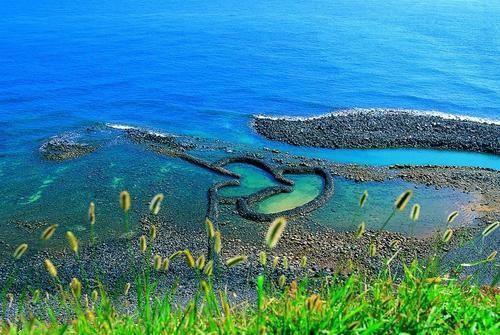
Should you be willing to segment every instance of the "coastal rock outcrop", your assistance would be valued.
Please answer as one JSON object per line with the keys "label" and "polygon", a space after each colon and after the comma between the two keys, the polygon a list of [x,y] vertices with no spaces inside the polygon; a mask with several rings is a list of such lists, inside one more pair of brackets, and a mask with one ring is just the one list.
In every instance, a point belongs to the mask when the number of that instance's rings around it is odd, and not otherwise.
{"label": "coastal rock outcrop", "polygon": [[269,139],[288,143],[293,145],[332,148],[418,148],[441,149],[481,152],[500,155],[500,123],[496,122],[436,113],[428,113],[405,110],[375,109],[352,109],[317,117],[305,118],[285,118],[261,116],[254,117],[252,124],[257,133]]}
{"label": "coastal rock outcrop", "polygon": [[78,158],[91,153],[95,151],[98,147],[88,144],[82,143],[78,143],[68,139],[56,137],[43,144],[40,148],[40,152],[42,156],[46,159],[51,160],[61,161]]}

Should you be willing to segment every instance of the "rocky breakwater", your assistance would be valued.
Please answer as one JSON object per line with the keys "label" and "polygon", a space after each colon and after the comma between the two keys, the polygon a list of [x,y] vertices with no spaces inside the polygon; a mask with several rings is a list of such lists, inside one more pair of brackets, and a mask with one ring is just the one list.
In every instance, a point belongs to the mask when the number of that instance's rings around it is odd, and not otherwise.
{"label": "rocky breakwater", "polygon": [[295,145],[331,148],[427,148],[469,151],[500,154],[500,123],[496,122],[429,112],[419,112],[408,110],[370,109],[351,109],[311,118],[278,118],[263,116],[254,117],[252,124],[257,133],[269,139],[284,142]]}

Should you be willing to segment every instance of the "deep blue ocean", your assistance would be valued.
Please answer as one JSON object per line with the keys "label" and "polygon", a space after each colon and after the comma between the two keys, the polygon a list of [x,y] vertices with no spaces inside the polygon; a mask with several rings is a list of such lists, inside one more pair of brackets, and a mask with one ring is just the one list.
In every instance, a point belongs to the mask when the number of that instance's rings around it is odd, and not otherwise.
{"label": "deep blue ocean", "polygon": [[[112,123],[138,126],[166,132],[194,135],[257,147],[270,146],[307,156],[325,158],[340,162],[380,165],[400,163],[423,164],[468,165],[500,169],[500,158],[494,155],[426,150],[336,150],[297,148],[264,140],[252,132],[249,126],[250,117],[255,114],[292,115],[308,116],[330,112],[340,108],[363,107],[400,108],[435,111],[500,120],[500,1],[482,0],[366,1],[140,1],[20,1],[1,1],[0,30],[0,191],[2,195],[0,225],[14,221],[13,216],[64,223],[71,227],[83,225],[88,201],[96,199],[103,204],[121,189],[148,189],[144,196],[150,196],[155,182],[169,184],[170,178],[179,179],[179,167],[163,170],[167,163],[152,155],[140,159],[136,149],[110,150],[67,163],[48,163],[39,157],[38,148],[49,137],[95,124]],[[177,200],[180,213],[184,199],[171,186],[158,187],[153,191],[163,191]],[[207,185],[191,185],[189,197],[203,201]],[[190,215],[203,218],[204,208],[195,208],[196,201],[184,201]],[[180,164],[202,181],[206,179],[205,173],[172,161],[167,164]],[[399,187],[389,194],[398,195]]]}

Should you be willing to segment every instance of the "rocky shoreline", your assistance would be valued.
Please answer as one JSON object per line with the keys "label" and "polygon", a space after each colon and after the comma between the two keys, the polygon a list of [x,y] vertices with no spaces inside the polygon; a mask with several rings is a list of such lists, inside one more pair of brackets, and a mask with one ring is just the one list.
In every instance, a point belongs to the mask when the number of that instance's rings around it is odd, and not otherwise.
{"label": "rocky shoreline", "polygon": [[[268,256],[287,256],[291,265],[287,270],[282,265],[273,271],[277,276],[284,274],[290,280],[305,273],[310,277],[349,273],[354,268],[367,273],[377,273],[383,262],[395,252],[393,241],[401,249],[394,264],[396,268],[416,257],[422,259],[428,256],[433,250],[433,236],[415,237],[385,230],[379,234],[369,230],[360,240],[356,238],[354,232],[339,232],[317,224],[307,215],[311,211],[320,207],[332,196],[334,189],[334,178],[341,177],[360,182],[370,181],[381,182],[398,179],[438,188],[448,187],[477,196],[476,210],[479,220],[457,228],[454,234],[455,238],[444,252],[454,249],[460,250],[459,240],[469,240],[478,235],[485,225],[500,220],[500,172],[496,170],[464,167],[408,166],[373,167],[348,164],[337,164],[330,161],[301,157],[270,149],[241,152],[231,148],[207,143],[208,151],[214,150],[223,151],[225,158],[212,162],[197,157],[191,152],[204,146],[191,138],[157,136],[147,132],[131,130],[124,133],[131,141],[145,146],[158,154],[176,157],[231,179],[213,185],[207,192],[207,216],[215,221],[223,236],[222,260],[242,253],[249,256],[249,262],[236,268],[225,270],[218,285],[222,288],[229,287],[243,299],[253,292],[250,284],[253,277],[263,269],[258,260],[258,252],[263,249],[262,241],[268,225],[254,221],[268,221],[277,216],[257,213],[252,210],[252,203],[279,192],[288,192],[294,183],[283,176],[289,173],[313,173],[321,176],[324,181],[324,190],[316,199],[285,214],[290,220],[282,241]],[[93,248],[83,241],[82,246],[81,261],[87,274],[92,274],[97,265],[107,288],[118,290],[126,282],[132,280],[130,270],[133,264],[141,265],[150,264],[138,250],[138,236],[147,233],[151,224],[158,226],[158,234],[151,253],[166,257],[178,250],[190,249],[196,257],[207,252],[205,229],[202,221],[194,232],[181,229],[183,223],[173,222],[165,216],[145,215],[140,220],[140,224],[133,234],[117,236],[100,241]],[[57,250],[43,250],[31,253],[16,263],[20,270],[14,287],[21,291],[26,283],[43,287],[51,287],[51,280],[43,268],[43,259],[50,257],[59,268],[61,280],[65,283],[81,271],[69,249],[64,248]],[[283,185],[265,189],[250,196],[237,198],[221,197],[216,193],[223,187],[238,185],[238,175],[224,167],[231,163],[243,163],[255,165],[268,172]],[[159,273],[160,288],[168,288],[181,281],[180,300],[192,293],[196,286],[196,277],[182,259],[171,264],[171,269],[166,273]],[[241,231],[234,225],[218,218],[239,215],[243,224],[253,228]],[[11,262],[3,262],[0,266],[0,282],[5,282],[11,271]],[[377,257],[368,257],[368,246],[373,240],[377,244]],[[498,244],[498,232],[493,235],[494,244],[484,248],[484,253],[493,251]],[[38,236],[42,228],[33,224],[25,225],[26,229]],[[306,271],[298,266],[302,256],[307,256],[309,265]],[[461,252],[462,257],[476,257],[474,253]],[[128,251],[129,244],[134,250],[131,257]],[[5,249],[14,247],[6,244]]]}
{"label": "rocky shoreline", "polygon": [[[318,277],[351,271],[347,264],[352,261],[356,269],[369,273],[376,273],[384,260],[395,252],[393,241],[401,248],[395,267],[416,257],[422,259],[428,256],[433,249],[433,236],[415,237],[396,232],[384,231],[379,234],[368,231],[362,238],[357,239],[354,232],[341,232],[318,225],[306,214],[293,217],[286,230],[282,242],[269,256],[287,256],[291,265],[289,269],[276,268],[276,275],[286,274],[289,279],[305,274],[298,265],[302,256],[308,256],[308,275]],[[254,156],[260,157],[256,162],[275,162],[286,165],[291,171],[295,167],[311,168],[315,167],[328,172],[332,176],[340,176],[358,181],[379,181],[401,179],[437,187],[451,187],[461,191],[477,194],[479,198],[477,205],[480,222],[455,229],[453,242],[444,252],[460,246],[460,241],[467,241],[478,235],[485,225],[500,220],[500,197],[497,191],[500,186],[499,172],[494,170],[462,167],[408,166],[373,167],[339,164],[317,159],[310,159],[265,150]],[[126,277],[132,263],[127,248],[128,244],[134,249],[132,262],[144,265],[143,255],[138,250],[138,235],[147,233],[151,224],[158,226],[158,234],[152,252],[165,257],[179,250],[189,249],[196,255],[205,254],[207,249],[205,230],[202,222],[196,231],[185,231],[162,216],[147,215],[141,218],[139,228],[134,235],[123,235],[102,241],[92,248],[83,241],[81,257],[86,273],[91,274],[93,264],[97,264],[101,274],[105,274],[107,288],[115,288],[132,279]],[[224,220],[219,220],[217,224],[223,236],[222,260],[238,254],[250,255],[249,263],[238,268],[225,271],[220,283],[221,287],[230,286],[242,297],[250,292],[248,279],[263,270],[258,261],[258,252],[263,249],[262,241],[268,224],[254,224],[250,231],[241,232]],[[57,250],[42,250],[17,263],[20,269],[16,288],[21,289],[25,283],[35,283],[44,287],[50,287],[51,280],[43,268],[43,258],[50,257],[60,268],[61,278],[68,281],[80,271],[70,250],[65,248]],[[181,296],[188,296],[196,286],[196,278],[182,259],[172,264],[170,272],[158,274],[161,286],[167,288],[182,279]],[[216,218],[234,215],[234,205],[239,200],[232,198],[219,198],[215,208],[209,205],[207,215]],[[5,281],[10,271],[11,264],[6,262],[0,265],[0,280]],[[368,257],[368,247],[371,241],[376,241],[378,257]],[[493,244],[486,247],[484,253],[495,249],[498,244],[498,232],[493,237]],[[243,159],[236,156],[219,162],[221,166]],[[237,180],[233,179],[214,186],[215,189],[235,184]],[[247,225],[252,226],[253,219],[243,217]],[[473,253],[466,255],[462,252],[459,257],[476,257]],[[289,170],[279,172],[273,168],[269,170],[278,175]],[[38,235],[43,226],[32,232]],[[211,216],[210,210],[216,211],[217,215]],[[249,155],[244,161],[252,161]]]}
{"label": "rocky shoreline", "polygon": [[269,139],[299,146],[321,147],[328,148],[420,148],[456,150],[500,154],[500,124],[481,120],[453,118],[435,114],[416,113],[411,111],[403,110],[373,109],[354,109],[311,118],[278,118],[262,116],[255,116],[252,121],[252,125],[257,133]]}
{"label": "rocky shoreline", "polygon": [[[300,217],[288,225],[278,246],[270,252],[264,246],[262,242],[268,225],[257,226],[249,233],[260,242],[235,236],[230,225],[219,225],[223,240],[220,258],[222,262],[236,255],[248,255],[248,262],[231,269],[221,263],[219,274],[214,281],[215,288],[226,291],[233,303],[255,300],[254,278],[265,270],[259,259],[259,251],[268,251],[267,276],[277,284],[279,276],[284,275],[288,282],[307,276],[310,280],[330,278],[342,280],[355,271],[374,276],[384,266],[387,259],[397,253],[391,266],[392,273],[400,273],[403,265],[415,259],[424,259],[432,252],[446,253],[450,249],[460,247],[461,240],[470,240],[478,231],[469,227],[464,227],[456,230],[452,242],[444,249],[435,249],[433,238],[417,238],[398,233],[385,231],[381,232],[367,231],[361,238],[357,238],[354,232],[338,232],[318,226],[306,217]],[[15,280],[10,290],[17,296],[29,289],[43,288],[44,292],[55,295],[57,288],[43,266],[43,259],[50,258],[57,267],[61,283],[67,286],[73,277],[81,278],[99,276],[100,283],[125,310],[135,303],[134,277],[140,269],[153,266],[152,255],[168,257],[177,251],[189,249],[195,257],[207,254],[207,236],[202,222],[199,230],[195,233],[179,229],[160,217],[146,215],[140,219],[140,225],[134,234],[126,234],[100,242],[91,247],[85,240],[80,244],[80,255],[77,261],[69,248],[43,250],[22,259],[14,263],[6,262],[0,265],[0,282],[7,282],[9,276],[16,272]],[[181,305],[191,297],[198,288],[199,276],[187,264],[183,256],[172,261],[168,271],[152,271],[152,279],[157,280],[159,292],[167,292],[176,286],[174,301]],[[141,234],[148,235],[149,228],[153,223],[159,228],[154,242],[148,242],[151,247],[151,257],[140,251],[138,239]],[[368,251],[370,243],[375,243],[378,255],[371,257]],[[125,283],[133,283],[128,296],[122,293]],[[277,267],[272,266],[272,261],[275,256],[280,258]],[[307,256],[307,264],[304,268],[300,264],[303,256]],[[97,286],[97,282],[91,282],[87,294]],[[6,313],[16,313],[15,307]],[[284,264],[283,257],[287,258],[288,266]],[[491,246],[487,246],[485,252],[490,252]],[[491,276],[492,269],[486,271]],[[221,211],[228,211],[227,206]]]}

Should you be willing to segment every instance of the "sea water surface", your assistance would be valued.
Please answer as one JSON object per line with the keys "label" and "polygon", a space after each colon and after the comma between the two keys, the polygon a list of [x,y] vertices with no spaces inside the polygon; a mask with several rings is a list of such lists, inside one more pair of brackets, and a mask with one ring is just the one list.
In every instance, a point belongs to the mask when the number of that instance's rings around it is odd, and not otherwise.
{"label": "sea water surface", "polygon": [[[144,1],[109,0],[80,2],[60,0],[1,2],[0,35],[0,221],[0,239],[13,243],[35,233],[14,223],[24,221],[56,222],[68,229],[86,231],[86,208],[89,201],[97,201],[99,221],[113,231],[121,221],[116,217],[117,206],[110,205],[120,190],[129,189],[134,195],[138,215],[154,192],[164,192],[174,209],[169,213],[172,224],[203,221],[206,203],[206,189],[218,178],[184,162],[155,155],[125,144],[110,146],[84,158],[61,163],[43,161],[37,150],[47,138],[65,132],[79,132],[90,126],[114,123],[222,140],[255,148],[271,147],[301,155],[328,159],[339,162],[375,165],[400,164],[434,164],[476,166],[500,169],[500,157],[485,154],[424,150],[389,149],[385,150],[337,150],[298,148],[265,140],[256,135],[248,125],[253,114],[310,116],[350,107],[372,107],[432,110],[498,120],[500,116],[500,2],[487,0],[397,1],[200,1],[178,2],[156,0]],[[331,200],[335,207],[319,210],[334,214],[333,227],[352,227],[342,218],[349,210],[338,210],[346,203],[340,195],[354,199],[365,187],[340,180],[340,191]],[[408,185],[394,182],[387,192],[376,191],[383,197],[380,206],[390,206],[394,197]],[[269,212],[297,204],[298,196],[291,195],[279,203],[261,203],[262,210]],[[437,216],[445,215],[451,202],[423,190],[429,203],[442,208]],[[313,196],[317,185],[312,181],[304,193],[296,193],[301,197]]]}

